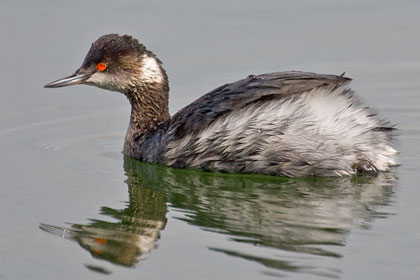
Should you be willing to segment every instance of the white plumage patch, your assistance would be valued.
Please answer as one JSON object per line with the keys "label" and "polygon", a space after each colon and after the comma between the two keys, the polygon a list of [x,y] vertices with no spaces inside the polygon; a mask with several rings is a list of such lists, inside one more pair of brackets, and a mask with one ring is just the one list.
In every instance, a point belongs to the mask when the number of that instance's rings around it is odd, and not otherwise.
{"label": "white plumage patch", "polygon": [[145,83],[161,83],[163,79],[162,71],[158,61],[153,57],[149,56],[145,53],[142,57],[141,74],[141,81]]}
{"label": "white plumage patch", "polygon": [[106,72],[96,72],[90,77],[86,80],[86,84],[91,85],[105,89],[113,91],[125,92],[127,89],[134,86],[134,80],[128,78],[128,77],[124,76],[109,74]]}
{"label": "white plumage patch", "polygon": [[101,72],[96,72],[87,79],[86,82],[87,84],[91,84],[99,87],[112,90],[106,86],[109,84],[109,79],[110,79],[105,73]]}

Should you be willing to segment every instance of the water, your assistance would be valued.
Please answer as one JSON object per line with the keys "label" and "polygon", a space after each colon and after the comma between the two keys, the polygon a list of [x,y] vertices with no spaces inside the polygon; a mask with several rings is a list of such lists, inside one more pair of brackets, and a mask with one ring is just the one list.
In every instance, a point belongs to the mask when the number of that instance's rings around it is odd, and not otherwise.
{"label": "water", "polygon": [[[416,1],[353,1],[346,3],[331,1],[176,1],[88,1],[69,2],[45,1],[3,1],[0,15],[2,38],[1,53],[0,154],[3,159],[0,163],[0,279],[271,279],[280,278],[303,279],[417,279],[420,275],[418,252],[420,246],[419,191],[420,87],[417,82],[420,74],[420,42],[418,35],[420,4]],[[402,166],[375,178],[358,177],[335,179],[291,179],[265,176],[216,174],[144,164],[122,156],[121,152],[129,111],[128,102],[119,94],[85,86],[49,90],[42,87],[46,83],[69,74],[79,67],[91,42],[101,35],[109,32],[128,33],[138,38],[162,60],[170,78],[172,113],[217,86],[253,74],[282,70],[303,70],[324,73],[345,73],[354,79],[352,87],[368,102],[399,127],[398,144]]]}

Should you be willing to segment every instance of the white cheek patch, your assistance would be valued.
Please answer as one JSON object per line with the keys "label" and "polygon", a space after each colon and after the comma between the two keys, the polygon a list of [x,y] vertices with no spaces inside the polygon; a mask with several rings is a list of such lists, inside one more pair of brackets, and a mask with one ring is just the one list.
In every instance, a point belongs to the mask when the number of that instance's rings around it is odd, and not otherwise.
{"label": "white cheek patch", "polygon": [[101,72],[97,72],[92,75],[86,80],[86,83],[95,84],[95,85],[103,87],[107,83],[107,79],[105,75]]}
{"label": "white cheek patch", "polygon": [[158,61],[153,57],[149,56],[145,53],[143,56],[141,68],[141,81],[145,83],[161,83],[163,79],[162,71]]}
{"label": "white cheek patch", "polygon": [[123,90],[126,85],[126,81],[122,80],[119,80],[119,77],[111,75],[109,75],[104,72],[96,72],[90,77],[86,80],[86,84],[91,85],[105,89],[113,91],[118,91],[123,92]]}

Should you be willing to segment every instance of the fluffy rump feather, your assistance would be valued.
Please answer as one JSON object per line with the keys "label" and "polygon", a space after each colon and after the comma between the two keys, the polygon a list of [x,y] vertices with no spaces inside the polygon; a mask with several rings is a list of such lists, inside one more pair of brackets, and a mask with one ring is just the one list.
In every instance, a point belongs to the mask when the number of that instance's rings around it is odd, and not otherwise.
{"label": "fluffy rump feather", "polygon": [[191,133],[169,143],[164,157],[168,166],[193,167],[230,172],[244,172],[283,175],[295,177],[308,175],[327,176],[339,176],[352,174],[358,171],[383,171],[396,164],[395,159],[396,150],[390,145],[392,127],[381,119],[368,108],[361,105],[350,90],[344,86],[327,86],[310,90],[301,94],[266,100],[259,100],[239,110],[234,110],[218,118],[208,126],[195,133]]}

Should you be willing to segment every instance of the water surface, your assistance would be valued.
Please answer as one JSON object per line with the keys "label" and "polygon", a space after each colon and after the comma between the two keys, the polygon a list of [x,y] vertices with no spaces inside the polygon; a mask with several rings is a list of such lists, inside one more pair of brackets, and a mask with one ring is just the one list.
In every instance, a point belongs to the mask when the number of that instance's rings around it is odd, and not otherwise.
{"label": "water surface", "polygon": [[[271,279],[280,278],[303,279],[417,279],[420,275],[418,252],[420,246],[419,191],[420,91],[420,40],[418,36],[420,4],[416,1],[353,1],[344,3],[325,1],[166,1],[71,1],[4,1],[0,13],[2,44],[0,127],[0,179],[2,191],[0,195],[0,279]],[[324,178],[291,179],[278,177],[212,173],[145,164],[122,156],[121,151],[129,114],[128,102],[119,94],[85,86],[49,90],[42,87],[46,83],[69,74],[79,67],[91,42],[101,35],[109,32],[128,33],[138,38],[162,60],[170,78],[171,93],[170,106],[172,113],[219,85],[254,74],[283,70],[299,70],[340,74],[345,71],[354,81],[352,86],[364,100],[399,127],[398,145],[402,166],[376,177]]]}

